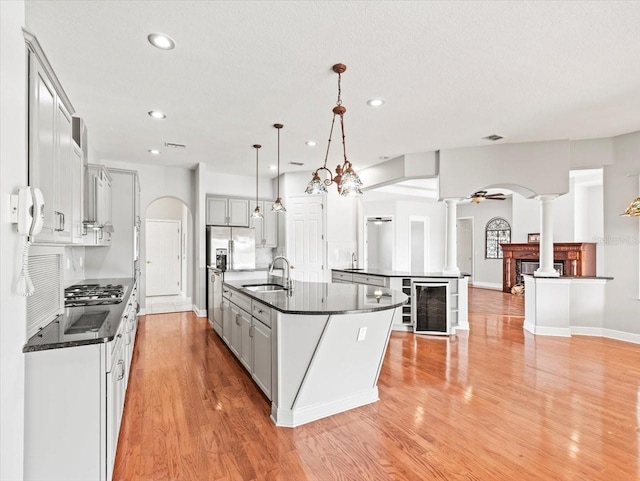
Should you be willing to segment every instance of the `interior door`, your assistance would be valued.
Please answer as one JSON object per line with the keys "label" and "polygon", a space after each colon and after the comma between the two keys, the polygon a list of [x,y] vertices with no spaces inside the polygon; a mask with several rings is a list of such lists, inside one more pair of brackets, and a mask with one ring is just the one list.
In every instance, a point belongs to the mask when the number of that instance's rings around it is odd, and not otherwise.
{"label": "interior door", "polygon": [[180,261],[180,221],[170,220],[146,220],[146,251],[147,257],[146,262],[147,296],[176,295],[180,294],[180,280],[181,276]]}
{"label": "interior door", "polygon": [[469,218],[459,218],[457,221],[457,240],[458,244],[457,251],[457,265],[461,272],[467,273],[471,276],[469,280],[473,280],[473,219]]}
{"label": "interior door", "polygon": [[289,197],[287,208],[287,247],[288,258],[294,268],[290,273],[293,279],[309,282],[322,282],[324,278],[324,257],[323,214],[323,198],[319,196],[305,196],[303,197]]}

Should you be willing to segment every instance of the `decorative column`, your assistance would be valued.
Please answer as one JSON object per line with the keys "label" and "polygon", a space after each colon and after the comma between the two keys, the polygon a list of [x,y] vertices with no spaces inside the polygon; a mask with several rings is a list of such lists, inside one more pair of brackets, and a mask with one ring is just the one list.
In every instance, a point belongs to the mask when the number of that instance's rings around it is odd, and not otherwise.
{"label": "decorative column", "polygon": [[541,224],[539,247],[539,257],[540,263],[539,267],[534,274],[537,277],[559,277],[559,273],[554,268],[553,224],[553,200],[558,196],[554,195],[542,195],[537,197],[540,202],[541,209],[540,226]]}
{"label": "decorative column", "polygon": [[458,199],[448,198],[450,199],[444,199],[446,206],[446,259],[445,266],[442,272],[447,275],[459,275],[460,271],[457,265],[457,231],[456,227],[457,213],[457,203]]}

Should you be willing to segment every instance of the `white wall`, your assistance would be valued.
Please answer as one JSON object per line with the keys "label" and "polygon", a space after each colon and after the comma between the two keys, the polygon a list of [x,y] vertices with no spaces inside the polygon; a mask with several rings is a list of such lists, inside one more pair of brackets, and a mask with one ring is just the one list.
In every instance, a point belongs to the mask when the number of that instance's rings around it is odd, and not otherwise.
{"label": "white wall", "polygon": [[517,196],[523,199],[517,193],[503,201],[491,201],[487,200],[477,204],[471,203],[458,205],[457,212],[457,217],[472,217],[474,221],[474,252],[473,256],[474,266],[473,280],[476,285],[491,284],[485,287],[502,287],[503,269],[503,259],[486,259],[485,254],[486,244],[485,231],[487,223],[496,216],[505,219],[512,226],[512,242],[516,242],[513,239],[513,223],[512,213],[513,209],[512,198]]}
{"label": "white wall", "polygon": [[[256,190],[255,175],[242,175],[222,174],[208,170],[206,173],[206,188],[207,194],[227,196],[234,196],[251,198],[255,199]],[[259,199],[268,199],[275,200],[273,184],[273,178],[263,177],[259,177],[258,192]]]}
{"label": "white wall", "polygon": [[614,162],[610,165],[605,165],[603,170],[604,206],[604,275],[614,277],[613,281],[608,282],[606,288],[606,305],[605,328],[640,335],[640,305],[639,296],[640,218],[626,217],[620,216],[634,198],[639,196],[639,180],[637,175],[633,176],[627,175],[640,172],[640,131],[613,138]]}
{"label": "white wall", "polygon": [[10,194],[16,194],[19,187],[27,185],[26,94],[27,79],[26,72],[25,45],[21,29],[25,22],[25,6],[23,1],[4,2],[0,3],[0,106],[0,204],[0,427],[0,479],[4,481],[21,480],[23,476],[24,410],[24,355],[21,350],[26,338],[26,299],[17,295],[14,287],[20,268],[21,254],[24,238],[16,233],[14,225],[8,220]]}

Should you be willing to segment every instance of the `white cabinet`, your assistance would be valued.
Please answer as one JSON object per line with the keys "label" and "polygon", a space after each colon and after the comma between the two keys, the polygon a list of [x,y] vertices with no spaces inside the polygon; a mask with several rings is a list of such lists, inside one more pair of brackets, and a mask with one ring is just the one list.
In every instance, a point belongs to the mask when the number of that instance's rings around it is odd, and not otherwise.
{"label": "white cabinet", "polygon": [[[258,201],[257,206],[258,204],[263,215],[263,219],[250,217],[250,227],[255,228],[256,236],[256,247],[277,247],[277,223],[278,221],[277,212],[271,212],[271,203],[268,201]],[[255,209],[256,205],[256,201],[254,200],[249,203],[251,214]]]}
{"label": "white cabinet", "polygon": [[29,131],[28,147],[29,155],[29,184],[42,190],[45,203],[43,231],[33,240],[38,243],[56,243],[69,244],[73,242],[74,208],[73,201],[78,198],[77,190],[81,187],[74,182],[74,154],[72,140],[72,117],[73,109],[68,100],[58,87],[59,83],[46,60],[42,60],[43,54],[39,46],[35,48],[37,41],[28,39],[29,97],[29,109],[28,113]]}
{"label": "white cabinet", "polygon": [[85,245],[95,245],[104,246],[111,245],[113,228],[112,219],[112,179],[106,168],[101,165],[96,165],[88,164],[86,172],[86,185],[87,189],[86,194],[87,197],[85,217],[84,221],[87,226],[87,234],[85,237]]}
{"label": "white cabinet", "polygon": [[252,378],[270,400],[272,398],[271,391],[272,385],[271,378],[272,356],[272,350],[271,329],[254,317],[253,321],[251,342],[252,340],[252,347],[253,361],[251,371]]}
{"label": "white cabinet", "polygon": [[251,315],[241,309],[239,313],[240,323],[240,354],[239,358],[241,362],[248,371],[251,372],[253,363],[252,362],[252,319]]}
{"label": "white cabinet", "polygon": [[231,304],[231,312],[232,316],[231,329],[230,342],[229,346],[231,350],[236,356],[236,357],[240,357],[241,349],[241,320],[240,309],[235,304]]}
{"label": "white cabinet", "polygon": [[106,376],[106,458],[106,480],[112,480],[113,467],[117,450],[117,443],[121,422],[126,390],[126,376],[125,353],[123,338],[123,332],[119,332],[114,341],[117,344],[112,353],[112,362]]}
{"label": "white cabinet", "polygon": [[222,338],[225,343],[229,346],[231,342],[232,323],[236,320],[232,318],[233,314],[231,310],[231,304],[227,297],[223,297],[222,302],[222,315],[223,321],[222,334]]}
{"label": "white cabinet", "polygon": [[223,198],[224,197],[207,196],[206,201],[206,224],[211,225],[249,227],[249,203],[248,199]]}

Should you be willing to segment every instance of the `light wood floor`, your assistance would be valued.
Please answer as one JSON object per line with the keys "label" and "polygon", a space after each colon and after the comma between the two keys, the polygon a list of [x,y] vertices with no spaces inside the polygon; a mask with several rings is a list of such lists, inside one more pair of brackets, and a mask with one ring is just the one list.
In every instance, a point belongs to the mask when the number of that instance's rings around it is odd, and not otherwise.
{"label": "light wood floor", "polygon": [[470,289],[470,332],[444,339],[393,332],[379,382],[380,402],[293,429],[276,428],[269,419],[269,405],[235,358],[204,320],[187,313],[149,315],[141,320],[116,461],[114,480],[316,480],[320,481],[343,480],[506,480],[637,481],[640,477],[640,346],[612,340],[585,337],[561,338],[535,337],[523,331],[523,299],[496,291]]}

